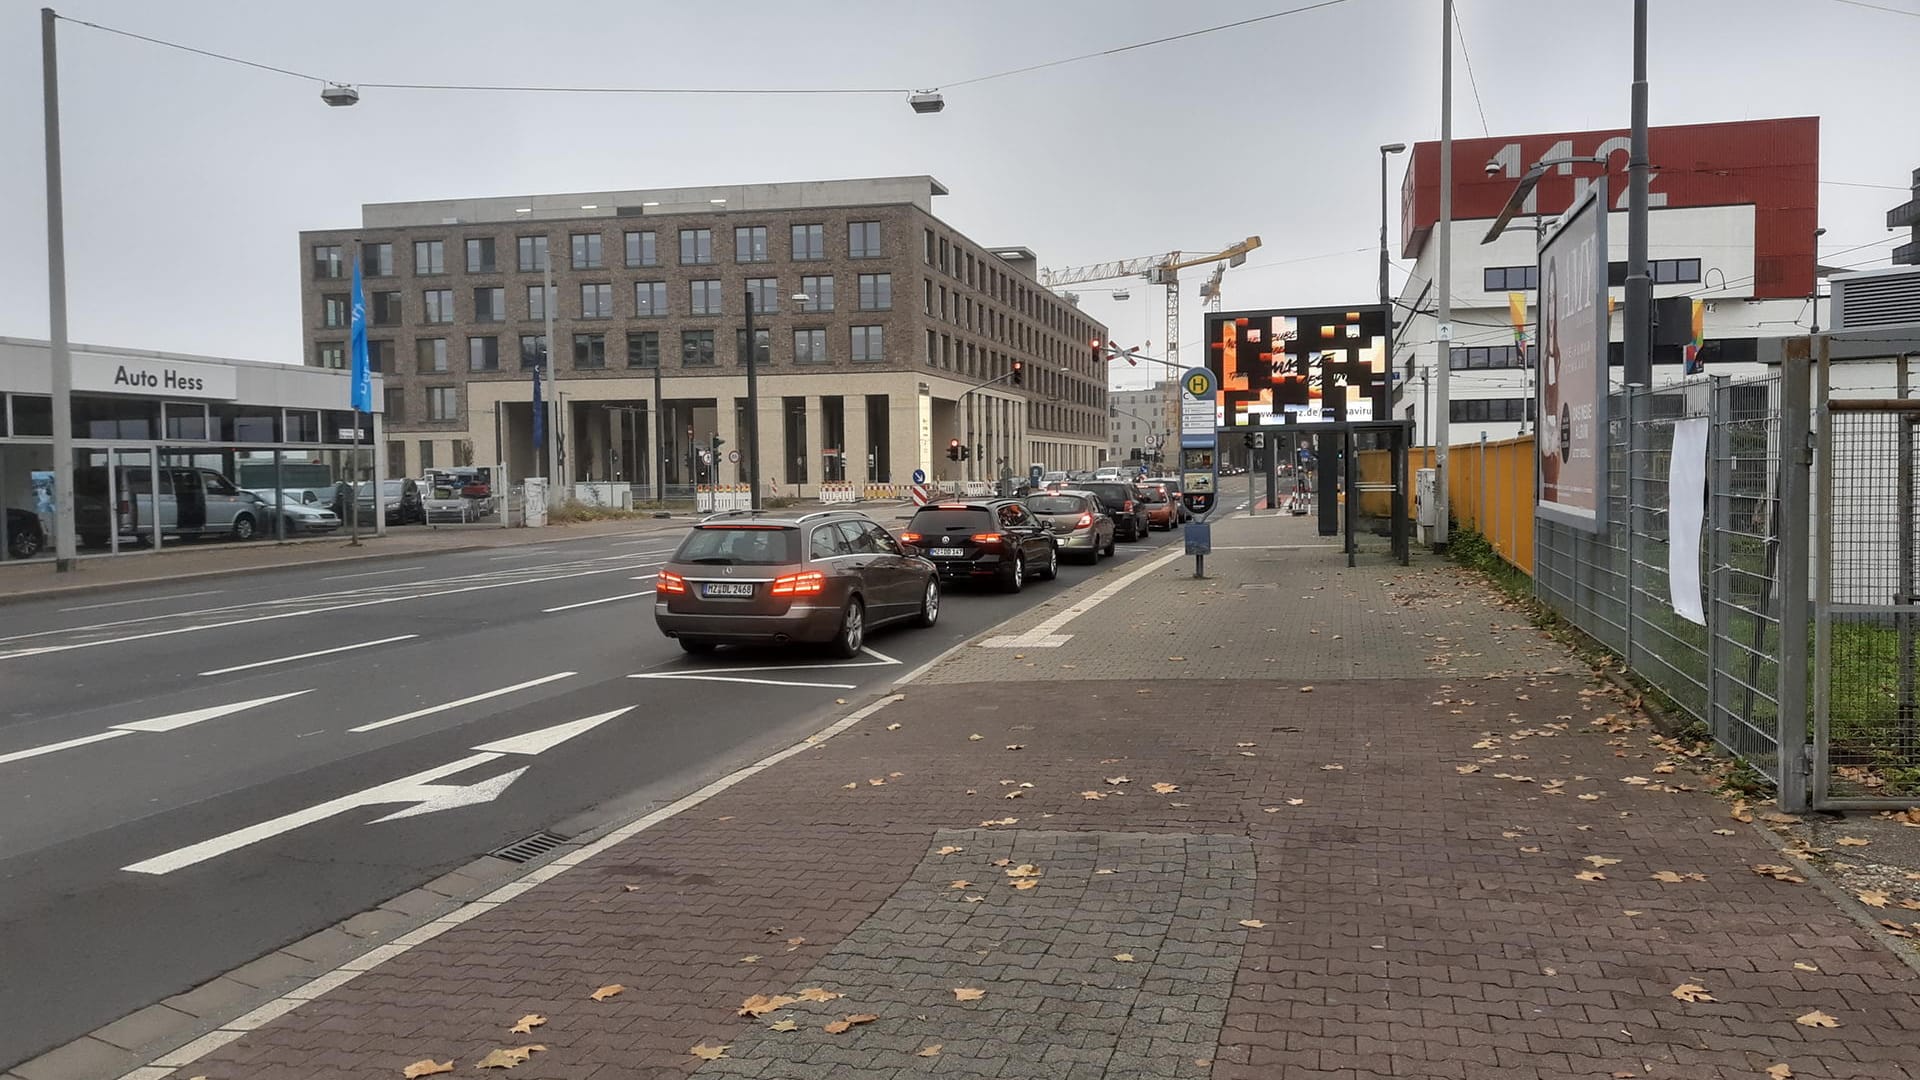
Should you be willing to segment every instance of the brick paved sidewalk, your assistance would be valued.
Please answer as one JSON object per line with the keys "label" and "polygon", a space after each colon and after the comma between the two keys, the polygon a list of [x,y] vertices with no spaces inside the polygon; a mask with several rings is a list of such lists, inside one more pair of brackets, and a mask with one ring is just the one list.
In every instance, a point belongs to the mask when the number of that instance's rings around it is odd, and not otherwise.
{"label": "brick paved sidewalk", "polygon": [[[1920,976],[1816,887],[1756,875],[1750,865],[1782,862],[1767,834],[1740,824],[1574,663],[1457,572],[1442,566],[1347,568],[1326,548],[1233,551],[1257,542],[1314,544],[1290,525],[1256,520],[1219,529],[1212,585],[1177,580],[1178,562],[1117,568],[1009,628],[1047,644],[968,649],[866,720],[340,984],[179,1072],[211,1078],[393,1077],[427,1057],[469,1076],[489,1051],[538,1044],[514,1076],[828,1078],[960,1077],[1109,1078],[1755,1078],[1784,1063],[1796,1077],[1920,1079]],[[1134,571],[1135,583],[1075,619],[1061,617]],[[546,1018],[525,1035],[507,1029],[528,1013]]]}

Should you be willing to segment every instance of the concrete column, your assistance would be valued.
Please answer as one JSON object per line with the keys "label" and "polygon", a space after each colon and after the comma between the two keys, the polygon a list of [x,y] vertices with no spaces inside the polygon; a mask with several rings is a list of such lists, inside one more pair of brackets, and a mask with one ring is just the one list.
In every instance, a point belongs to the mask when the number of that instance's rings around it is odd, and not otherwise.
{"label": "concrete column", "polygon": [[[717,475],[722,483],[745,483],[745,450],[742,442],[743,434],[738,427],[736,399],[730,396],[716,397],[716,409],[715,430],[723,441]],[[738,464],[728,464],[727,453],[738,450],[743,458]],[[763,482],[763,498],[766,489]]]}
{"label": "concrete column", "polygon": [[772,381],[762,381],[759,402],[758,423],[760,475],[764,497],[773,495],[773,482],[780,485],[779,496],[789,498],[797,497],[798,490],[793,478],[791,464],[785,457],[785,423],[782,396],[777,393],[767,393]]}
{"label": "concrete column", "polygon": [[822,451],[826,448],[823,400],[819,395],[808,395],[805,400],[806,436],[804,449],[809,488],[816,491],[824,476],[824,456]]}
{"label": "concrete column", "polygon": [[843,395],[843,426],[848,479],[855,484],[870,483],[874,479],[867,463],[869,449],[866,403],[866,395],[862,393]]}

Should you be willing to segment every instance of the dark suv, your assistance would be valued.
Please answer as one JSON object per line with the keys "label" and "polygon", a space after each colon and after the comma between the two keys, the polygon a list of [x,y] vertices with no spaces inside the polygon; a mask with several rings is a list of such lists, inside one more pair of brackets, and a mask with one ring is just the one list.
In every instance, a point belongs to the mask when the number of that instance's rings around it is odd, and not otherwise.
{"label": "dark suv", "polygon": [[1049,581],[1058,575],[1058,544],[1052,530],[1016,499],[987,499],[926,505],[916,512],[900,539],[931,561],[943,580],[996,579],[1006,591],[1019,592],[1030,576]]}
{"label": "dark suv", "polygon": [[1122,481],[1091,481],[1078,485],[1078,489],[1090,492],[1099,498],[1103,506],[1114,521],[1117,540],[1132,541],[1147,536],[1150,528],[1146,497],[1133,483]]}

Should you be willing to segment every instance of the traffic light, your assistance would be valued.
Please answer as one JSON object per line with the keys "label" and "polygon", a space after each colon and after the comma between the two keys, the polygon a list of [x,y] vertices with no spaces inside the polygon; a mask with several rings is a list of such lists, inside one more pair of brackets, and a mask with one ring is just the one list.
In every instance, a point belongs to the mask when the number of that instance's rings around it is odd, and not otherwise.
{"label": "traffic light", "polygon": [[970,460],[973,455],[973,451],[971,447],[962,444],[959,449],[960,451],[960,460],[965,461]]}
{"label": "traffic light", "polygon": [[1095,372],[1101,370],[1100,366],[1106,358],[1105,353],[1105,342],[1098,338],[1092,338],[1090,343]]}
{"label": "traffic light", "polygon": [[1245,433],[1243,436],[1243,445],[1250,450],[1255,447],[1255,436],[1251,433]]}
{"label": "traffic light", "polygon": [[1023,361],[1016,359],[1011,363],[1010,381],[1011,385],[1018,386],[1023,385],[1024,375],[1024,365]]}
{"label": "traffic light", "polygon": [[961,454],[962,450],[961,442],[957,439],[950,439],[947,455],[950,460],[958,461],[962,459]]}

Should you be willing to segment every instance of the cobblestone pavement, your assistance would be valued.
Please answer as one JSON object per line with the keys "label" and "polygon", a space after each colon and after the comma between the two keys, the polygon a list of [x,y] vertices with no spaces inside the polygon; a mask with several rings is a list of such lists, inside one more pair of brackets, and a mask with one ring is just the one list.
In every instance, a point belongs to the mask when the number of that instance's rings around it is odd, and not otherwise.
{"label": "cobblestone pavement", "polygon": [[[1164,610],[1185,650],[1279,632],[1300,647],[1264,679],[1231,678],[1223,657],[1185,678],[1119,614],[1161,583],[1148,577],[1058,630],[1072,639],[1045,654],[1113,655],[1124,677],[1080,675],[999,660],[991,679],[920,683],[870,718],[337,987],[183,1070],[215,1080],[391,1076],[429,1056],[468,1076],[491,1050],[538,1044],[515,1077],[957,1077],[1462,1078],[1747,1080],[1783,1064],[1797,1077],[1920,1080],[1920,975],[1819,889],[1750,870],[1782,862],[1772,837],[1740,822],[1607,691],[1450,570],[1363,568],[1353,590],[1420,600],[1345,616],[1338,555],[1312,550],[1267,572],[1287,597],[1332,591],[1319,636],[1309,615],[1227,601]],[[1312,639],[1397,625],[1406,641],[1339,647]],[[1315,655],[1360,665],[1342,679],[1311,668]],[[525,1035],[507,1029],[528,1013],[547,1019]],[[1224,575],[1238,552],[1222,551],[1209,564]]]}

